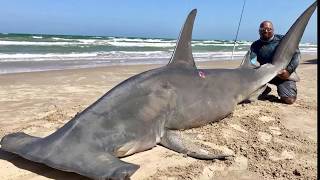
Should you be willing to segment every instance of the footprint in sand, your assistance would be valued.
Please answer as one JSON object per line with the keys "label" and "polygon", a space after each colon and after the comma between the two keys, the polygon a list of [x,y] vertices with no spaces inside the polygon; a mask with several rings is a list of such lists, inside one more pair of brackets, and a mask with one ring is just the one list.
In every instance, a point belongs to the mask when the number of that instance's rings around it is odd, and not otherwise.
{"label": "footprint in sand", "polygon": [[236,130],[241,131],[239,132],[247,133],[247,131],[245,130],[240,126],[236,124],[230,124],[230,126]]}
{"label": "footprint in sand", "polygon": [[263,141],[264,142],[270,142],[272,139],[272,135],[264,132],[258,132],[259,139]]}
{"label": "footprint in sand", "polygon": [[263,122],[268,122],[273,121],[276,119],[274,117],[266,116],[262,116],[258,118],[259,120]]}
{"label": "footprint in sand", "polygon": [[276,135],[278,136],[282,134],[280,131],[280,128],[279,127],[271,126],[270,125],[269,129],[271,133],[271,134]]}
{"label": "footprint in sand", "polygon": [[280,155],[270,155],[270,157],[269,157],[272,161],[287,160],[294,159],[295,155],[294,152],[285,150],[283,150]]}
{"label": "footprint in sand", "polygon": [[224,163],[215,163],[215,164],[204,167],[203,171],[202,172],[199,177],[195,178],[197,179],[206,180],[210,180],[215,179],[215,173],[218,172],[224,172],[226,173],[230,171],[243,171],[247,170],[248,166],[248,160],[246,157],[242,156],[239,156],[235,157],[232,164],[231,165],[227,165]]}

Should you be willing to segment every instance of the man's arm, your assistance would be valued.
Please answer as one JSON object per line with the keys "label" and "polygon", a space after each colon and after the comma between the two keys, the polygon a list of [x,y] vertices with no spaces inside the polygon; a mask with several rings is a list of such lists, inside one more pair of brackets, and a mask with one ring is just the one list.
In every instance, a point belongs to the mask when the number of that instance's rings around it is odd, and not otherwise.
{"label": "man's arm", "polygon": [[251,64],[257,66],[258,65],[259,67],[259,62],[257,60],[257,56],[256,52],[255,43],[253,43],[250,47],[250,60]]}
{"label": "man's arm", "polygon": [[279,77],[284,80],[288,79],[292,72],[293,73],[295,71],[299,64],[299,59],[300,61],[301,54],[299,50],[300,49],[297,49],[291,60],[286,69],[281,70],[278,74],[278,78]]}
{"label": "man's arm", "polygon": [[286,69],[290,74],[295,71],[299,64],[300,58],[301,58],[301,54],[299,49],[297,49],[291,60]]}

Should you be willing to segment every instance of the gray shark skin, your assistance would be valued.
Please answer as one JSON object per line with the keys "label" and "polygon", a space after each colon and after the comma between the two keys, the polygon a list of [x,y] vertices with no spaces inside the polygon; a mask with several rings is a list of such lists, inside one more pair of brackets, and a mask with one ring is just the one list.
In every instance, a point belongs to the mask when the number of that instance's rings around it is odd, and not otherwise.
{"label": "gray shark skin", "polygon": [[93,179],[125,179],[130,177],[140,166],[124,162],[118,158],[150,149],[158,144],[196,158],[207,159],[224,158],[224,155],[219,156],[203,153],[190,149],[184,145],[185,141],[179,135],[176,130],[187,129],[202,126],[210,122],[215,122],[222,119],[232,112],[237,103],[249,98],[251,94],[262,88],[266,83],[276,76],[277,72],[288,64],[294,51],[300,40],[309,19],[317,5],[316,1],[298,19],[290,29],[281,42],[275,54],[273,64],[264,65],[257,68],[217,69],[197,69],[192,55],[191,44],[192,30],[196,14],[196,10],[191,11],[181,31],[176,48],[170,61],[166,66],[140,73],[124,81],[109,91],[94,103],[77,115],[62,127],[52,134],[44,138],[34,137],[20,132],[4,136],[1,141],[1,149],[17,154],[29,160],[45,164],[49,166],[63,171],[74,172]]}

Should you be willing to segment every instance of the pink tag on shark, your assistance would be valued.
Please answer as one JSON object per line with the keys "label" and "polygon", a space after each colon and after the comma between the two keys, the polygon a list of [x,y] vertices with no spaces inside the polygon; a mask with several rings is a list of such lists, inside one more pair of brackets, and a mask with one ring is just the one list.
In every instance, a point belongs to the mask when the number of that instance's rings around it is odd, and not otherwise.
{"label": "pink tag on shark", "polygon": [[205,78],[205,73],[202,71],[198,71],[198,74],[200,78]]}

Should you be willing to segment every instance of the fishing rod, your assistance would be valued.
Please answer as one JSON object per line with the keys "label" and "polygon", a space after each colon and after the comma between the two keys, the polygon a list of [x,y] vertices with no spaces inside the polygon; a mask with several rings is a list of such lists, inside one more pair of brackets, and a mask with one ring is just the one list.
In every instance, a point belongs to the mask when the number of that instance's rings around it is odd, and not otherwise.
{"label": "fishing rod", "polygon": [[244,0],[243,6],[242,9],[240,18],[237,30],[236,35],[234,42],[233,51],[232,50],[232,55],[231,59],[233,60],[233,57],[236,43],[238,36],[240,26],[243,14],[246,1],[247,0]]}

